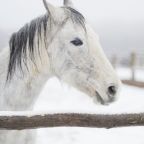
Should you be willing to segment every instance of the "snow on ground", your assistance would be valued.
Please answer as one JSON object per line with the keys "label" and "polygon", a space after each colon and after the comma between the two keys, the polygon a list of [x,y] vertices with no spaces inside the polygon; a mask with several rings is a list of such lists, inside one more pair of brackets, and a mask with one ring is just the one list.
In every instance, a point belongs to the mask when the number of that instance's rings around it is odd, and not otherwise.
{"label": "snow on ground", "polygon": [[[44,89],[35,106],[35,110],[40,111],[53,113],[51,112],[70,112],[93,113],[115,113],[138,112],[144,112],[144,89],[137,88],[124,85],[122,87],[121,93],[120,93],[118,101],[114,103],[109,106],[99,106],[94,104],[90,97],[76,90],[65,85],[60,83],[56,78],[52,78],[47,84]],[[124,143],[137,144],[144,144],[143,133],[144,135],[144,127],[133,127],[129,128],[121,128],[106,130],[107,129],[87,128],[55,128],[39,129],[37,136],[37,144],[48,144],[46,143],[53,144],[89,144],[87,143],[96,144],[105,144],[109,143],[113,144],[117,143],[118,144]],[[121,70],[120,74],[125,74],[126,69]]]}
{"label": "snow on ground", "polygon": [[[131,69],[126,67],[124,68],[118,68],[116,69],[119,76],[123,79],[131,79]],[[144,81],[144,68],[137,67],[135,70],[135,76],[136,80],[140,81]]]}

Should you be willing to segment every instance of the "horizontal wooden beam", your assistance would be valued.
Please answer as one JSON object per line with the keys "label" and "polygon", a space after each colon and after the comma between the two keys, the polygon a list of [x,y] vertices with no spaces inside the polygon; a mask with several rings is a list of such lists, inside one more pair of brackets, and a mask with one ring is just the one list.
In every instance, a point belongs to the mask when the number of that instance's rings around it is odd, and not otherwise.
{"label": "horizontal wooden beam", "polygon": [[121,114],[111,115],[91,114],[84,114],[70,113],[67,113],[63,114],[47,114],[43,115],[27,116],[0,116],[0,130],[18,130],[31,129],[53,127],[80,127],[99,128],[108,128],[106,129],[119,127],[138,126],[144,126],[144,113],[134,114]]}
{"label": "horizontal wooden beam", "polygon": [[144,82],[137,81],[127,80],[122,80],[123,83],[127,85],[133,86],[141,88],[144,88]]}

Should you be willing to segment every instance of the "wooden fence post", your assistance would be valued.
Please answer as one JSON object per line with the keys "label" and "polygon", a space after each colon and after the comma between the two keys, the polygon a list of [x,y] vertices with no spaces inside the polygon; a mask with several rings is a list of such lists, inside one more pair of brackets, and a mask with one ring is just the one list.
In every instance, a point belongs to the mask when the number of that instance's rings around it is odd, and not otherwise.
{"label": "wooden fence post", "polygon": [[116,68],[118,60],[116,55],[113,55],[111,58],[111,62],[113,67]]}
{"label": "wooden fence post", "polygon": [[131,80],[134,81],[135,81],[135,73],[136,59],[136,53],[134,52],[132,52],[130,56],[130,62],[131,76]]}

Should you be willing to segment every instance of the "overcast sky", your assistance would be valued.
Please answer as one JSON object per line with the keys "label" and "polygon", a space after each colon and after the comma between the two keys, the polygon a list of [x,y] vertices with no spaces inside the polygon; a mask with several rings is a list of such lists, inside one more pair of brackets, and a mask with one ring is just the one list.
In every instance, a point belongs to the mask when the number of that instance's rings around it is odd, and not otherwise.
{"label": "overcast sky", "polygon": [[[118,21],[116,20],[123,21],[143,21],[144,19],[144,0],[73,0],[73,4],[74,3],[76,8],[80,10],[85,16],[90,21],[95,23],[99,21],[101,22],[104,21]],[[33,18],[45,13],[45,10],[43,5],[42,0],[0,0],[0,29],[14,29],[20,27],[31,20]],[[55,5],[59,6],[62,5],[63,0],[47,0],[50,2]]]}

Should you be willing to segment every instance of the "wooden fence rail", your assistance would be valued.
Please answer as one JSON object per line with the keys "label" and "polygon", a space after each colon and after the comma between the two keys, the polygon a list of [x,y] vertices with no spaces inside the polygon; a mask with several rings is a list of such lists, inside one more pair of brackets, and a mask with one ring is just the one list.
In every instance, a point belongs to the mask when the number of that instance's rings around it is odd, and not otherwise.
{"label": "wooden fence rail", "polygon": [[51,127],[81,127],[100,128],[108,128],[106,129],[119,127],[138,126],[144,126],[144,113],[134,114],[121,114],[111,115],[91,114],[78,114],[66,113],[64,114],[47,114],[43,115],[27,116],[0,116],[0,130],[16,130],[31,129]]}

